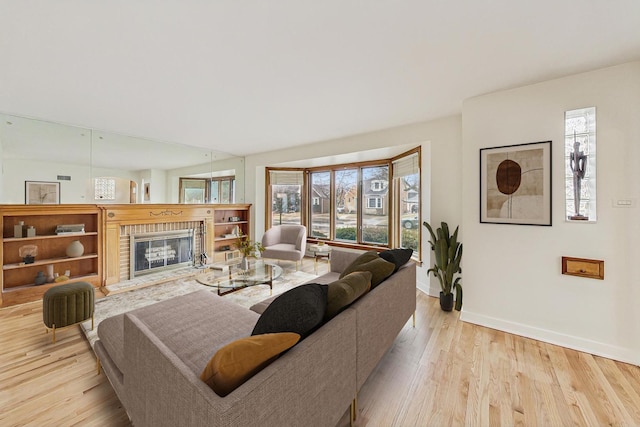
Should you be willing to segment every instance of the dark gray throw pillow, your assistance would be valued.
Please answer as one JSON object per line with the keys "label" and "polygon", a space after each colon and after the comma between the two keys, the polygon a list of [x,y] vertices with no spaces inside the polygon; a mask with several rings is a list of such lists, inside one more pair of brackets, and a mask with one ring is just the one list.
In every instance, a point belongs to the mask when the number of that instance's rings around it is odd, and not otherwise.
{"label": "dark gray throw pillow", "polygon": [[398,271],[398,269],[408,262],[411,258],[413,251],[412,249],[398,248],[383,251],[379,253],[380,257],[390,262],[394,263],[395,266],[394,273]]}
{"label": "dark gray throw pillow", "polygon": [[328,284],[328,297],[327,308],[325,318],[325,323],[334,317],[371,289],[371,280],[372,276],[371,272],[365,271],[358,271],[349,274],[341,279]]}
{"label": "dark gray throw pillow", "polygon": [[344,269],[339,278],[341,279],[353,272],[358,271],[367,271],[372,273],[371,286],[372,290],[393,273],[395,266],[396,265],[383,259],[374,251],[368,251],[359,256],[348,266]]}
{"label": "dark gray throw pillow", "polygon": [[302,340],[321,325],[327,308],[327,286],[318,284],[305,284],[292,289],[280,295],[267,307],[258,320],[251,335],[257,335],[270,333],[291,332],[299,334]]}

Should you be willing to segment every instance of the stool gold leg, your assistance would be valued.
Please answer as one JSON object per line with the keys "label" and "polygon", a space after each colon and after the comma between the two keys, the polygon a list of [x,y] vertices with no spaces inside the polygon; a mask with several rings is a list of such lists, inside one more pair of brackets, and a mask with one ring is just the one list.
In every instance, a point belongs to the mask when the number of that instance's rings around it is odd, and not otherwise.
{"label": "stool gold leg", "polygon": [[415,328],[416,324],[416,313],[414,310],[413,317],[413,328]]}
{"label": "stool gold leg", "polygon": [[[92,314],[91,321],[92,322],[91,325],[91,330],[95,329],[94,328],[94,314]],[[415,325],[415,312],[414,314],[414,327]]]}
{"label": "stool gold leg", "polygon": [[53,334],[52,341],[54,344],[56,341],[56,329],[55,324],[53,324],[52,333]]}

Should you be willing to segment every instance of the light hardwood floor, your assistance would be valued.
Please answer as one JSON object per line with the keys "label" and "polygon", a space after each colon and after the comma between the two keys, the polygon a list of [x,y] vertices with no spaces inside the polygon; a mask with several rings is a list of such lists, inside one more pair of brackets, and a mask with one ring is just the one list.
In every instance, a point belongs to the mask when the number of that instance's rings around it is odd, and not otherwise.
{"label": "light hardwood floor", "polygon": [[[359,394],[357,426],[557,426],[602,426],[607,425],[640,426],[640,368],[533,340],[461,322],[457,312],[445,313],[439,309],[438,300],[418,292],[416,328],[409,321]],[[0,426],[131,426],[105,375],[96,375],[95,357],[78,326],[57,332],[57,343],[53,344],[42,323],[42,303],[37,302],[0,309]],[[303,271],[313,272],[313,261],[304,259]],[[349,425],[348,410],[339,423],[340,427]],[[320,275],[326,270],[326,262],[320,261]]]}

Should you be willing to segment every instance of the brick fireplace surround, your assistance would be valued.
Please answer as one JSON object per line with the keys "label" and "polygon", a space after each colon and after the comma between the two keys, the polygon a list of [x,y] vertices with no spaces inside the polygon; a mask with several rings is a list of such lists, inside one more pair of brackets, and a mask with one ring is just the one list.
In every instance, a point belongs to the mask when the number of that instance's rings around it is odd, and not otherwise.
{"label": "brick fireplace surround", "polygon": [[109,285],[128,280],[130,267],[130,235],[135,234],[190,229],[194,229],[194,257],[198,257],[201,252],[202,242],[204,241],[206,253],[213,253],[213,233],[205,230],[213,230],[213,213],[211,208],[204,205],[169,205],[145,204],[143,205],[111,205],[106,208],[105,217],[106,221],[105,240],[106,267],[104,285]]}

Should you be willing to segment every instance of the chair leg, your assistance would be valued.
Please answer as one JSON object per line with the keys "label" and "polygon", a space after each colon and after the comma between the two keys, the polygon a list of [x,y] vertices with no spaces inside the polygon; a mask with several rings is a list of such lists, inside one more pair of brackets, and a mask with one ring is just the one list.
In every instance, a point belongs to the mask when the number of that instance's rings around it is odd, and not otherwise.
{"label": "chair leg", "polygon": [[56,327],[54,323],[52,326],[52,343],[55,343],[56,341]]}
{"label": "chair leg", "polygon": [[96,357],[96,363],[97,375],[100,375],[101,369],[101,363],[99,357]]}
{"label": "chair leg", "polygon": [[414,310],[413,317],[413,328],[415,328],[416,324],[416,313]]}

